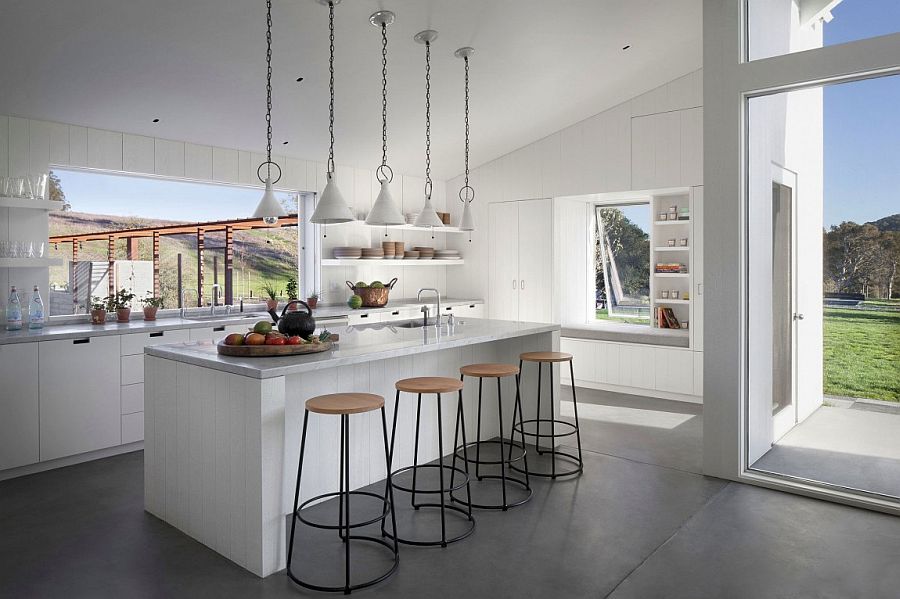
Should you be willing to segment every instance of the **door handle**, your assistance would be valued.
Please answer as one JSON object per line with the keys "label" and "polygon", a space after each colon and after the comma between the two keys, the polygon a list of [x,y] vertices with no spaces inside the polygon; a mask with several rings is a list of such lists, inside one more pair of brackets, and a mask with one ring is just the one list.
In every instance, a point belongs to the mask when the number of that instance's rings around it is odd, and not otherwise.
{"label": "door handle", "polygon": [[795,321],[799,321],[804,319],[804,315],[801,313],[796,313],[792,316]]}
{"label": "door handle", "polygon": [[526,281],[522,280],[520,282],[520,289],[523,290],[525,289],[525,282]]}
{"label": "door handle", "polygon": [[514,290],[517,289],[517,280],[513,279],[512,283],[512,287]]}

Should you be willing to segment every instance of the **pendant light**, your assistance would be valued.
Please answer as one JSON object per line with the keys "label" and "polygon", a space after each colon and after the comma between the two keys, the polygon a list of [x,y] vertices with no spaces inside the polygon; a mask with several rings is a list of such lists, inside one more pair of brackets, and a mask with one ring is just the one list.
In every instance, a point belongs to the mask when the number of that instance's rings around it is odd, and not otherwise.
{"label": "pendant light", "polygon": [[335,168],[334,157],[334,6],[342,0],[318,0],[320,4],[327,5],[329,9],[329,88],[330,92],[329,113],[329,129],[330,141],[327,165],[326,184],[315,209],[309,221],[318,224],[333,224],[350,222],[356,219],[343,197],[334,179]]}
{"label": "pendant light", "polygon": [[442,227],[443,223],[436,213],[431,200],[433,186],[431,178],[430,141],[430,67],[431,43],[437,38],[438,32],[433,30],[426,30],[414,35],[414,41],[425,45],[425,113],[426,119],[425,136],[426,162],[424,196],[424,204],[422,209],[415,220],[414,225],[418,227]]}
{"label": "pendant light", "polygon": [[[266,56],[267,68],[267,108],[266,112],[267,134],[267,160],[258,167],[258,177],[265,185],[265,191],[253,215],[254,218],[262,218],[266,224],[273,225],[277,223],[279,217],[287,216],[287,214],[275,196],[273,190],[273,185],[279,181],[282,174],[281,167],[272,161],[271,157],[272,149],[272,128],[271,123],[272,101],[272,87],[271,83],[272,75],[272,21],[271,10],[272,4],[271,0],[267,0],[267,52]],[[278,168],[278,177],[272,181],[271,166]],[[261,170],[264,165],[267,169],[265,180],[261,175]]]}
{"label": "pendant light", "polygon": [[370,16],[370,23],[381,29],[382,40],[382,162],[376,170],[376,177],[381,187],[376,200],[366,220],[366,224],[384,226],[405,224],[405,218],[395,203],[390,192],[389,185],[393,177],[393,172],[387,162],[387,26],[394,22],[395,14],[389,11],[378,11]]}
{"label": "pendant light", "polygon": [[474,48],[470,47],[461,47],[453,54],[458,58],[463,58],[465,66],[465,108],[464,112],[465,116],[465,180],[464,185],[459,192],[459,198],[464,206],[462,216],[459,227],[461,231],[475,231],[474,217],[471,208],[471,204],[475,198],[475,192],[469,183],[469,57],[474,54]]}

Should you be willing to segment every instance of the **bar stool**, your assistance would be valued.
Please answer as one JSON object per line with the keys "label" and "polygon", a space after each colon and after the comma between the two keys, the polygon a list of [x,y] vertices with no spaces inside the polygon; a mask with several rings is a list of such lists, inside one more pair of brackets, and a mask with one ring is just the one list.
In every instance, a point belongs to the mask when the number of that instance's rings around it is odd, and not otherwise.
{"label": "bar stool", "polygon": [[[396,541],[392,544],[378,537],[351,534],[352,529],[363,527],[381,521],[382,527],[389,514],[396,534],[396,520],[393,509],[393,501],[384,400],[381,396],[365,393],[339,393],[313,397],[306,402],[302,433],[290,537],[287,560],[287,575],[294,582],[303,587],[317,591],[350,593],[355,590],[371,586],[387,579],[398,569],[399,553]],[[325,415],[341,415],[341,447],[340,488],[338,492],[326,493],[312,498],[298,505],[308,423],[310,412]],[[345,545],[345,577],[343,586],[323,586],[307,582],[295,575],[291,568],[297,520],[306,525],[315,528],[338,531],[338,535]],[[385,455],[388,475],[383,496],[371,492],[350,490],[350,437],[349,416],[379,410],[381,414]],[[351,584],[351,541],[366,541],[382,545],[392,551],[393,563],[389,570],[377,577],[361,583]],[[302,514],[302,510],[310,504],[329,497],[339,497],[339,523],[335,525],[313,522]],[[351,523],[350,518],[350,496],[375,498],[384,505],[380,514],[366,521]]]}
{"label": "bar stool", "polygon": [[[551,469],[550,473],[530,471],[530,475],[554,479],[560,476],[567,476],[582,473],[583,465],[577,405],[575,390],[573,364],[573,356],[569,353],[541,351],[543,352],[527,352],[520,355],[520,370],[524,362],[534,362],[538,364],[538,385],[536,419],[523,420],[517,428],[514,423],[514,429],[530,437],[534,437],[536,450],[540,456],[548,452],[540,449],[539,443],[542,438],[551,438]],[[556,419],[554,412],[554,396],[553,363],[568,362],[572,384],[573,403],[575,418],[575,424]],[[544,363],[549,364],[550,376],[550,419],[540,417],[541,397],[541,379],[542,367]],[[576,434],[578,453],[577,457],[568,452],[556,449],[556,438],[568,436]],[[557,472],[556,460],[557,456],[570,459],[576,463],[577,467],[561,472]],[[524,431],[524,424],[535,423],[535,432]],[[541,433],[541,425],[550,423],[550,433]],[[559,433],[555,432],[557,424],[572,429]],[[514,470],[521,471],[513,465]]]}
{"label": "bar stool", "polygon": [[[382,521],[382,534],[404,544],[419,546],[439,546],[443,547],[466,538],[474,532],[475,521],[472,515],[467,462],[464,462],[465,470],[456,467],[455,460],[448,466],[444,465],[444,452],[442,422],[442,393],[458,392],[458,400],[455,431],[455,445],[458,441],[460,430],[465,445],[464,414],[462,396],[463,383],[453,378],[439,377],[417,377],[399,380],[395,383],[396,393],[388,467],[390,471],[393,456],[400,396],[400,392],[415,393],[417,398],[414,454],[413,465],[395,470],[389,479],[392,488],[411,494],[411,506],[416,510],[422,507],[439,508],[441,517],[441,534],[439,540],[416,540],[399,537],[395,528],[393,535],[387,532]],[[422,399],[422,394],[435,394],[437,399],[437,424],[439,459],[437,464],[418,464],[418,451],[420,431]],[[448,510],[461,514],[470,522],[465,531],[454,537],[448,539],[446,529],[446,515]],[[439,474],[439,487],[428,489],[417,488],[417,476],[420,469],[437,469]],[[467,510],[445,501],[445,494],[452,496],[453,492],[465,487],[469,500]],[[398,476],[412,470],[412,487],[407,487],[396,481]],[[440,495],[440,502],[416,503],[416,495]],[[451,474],[450,486],[445,486],[445,470],[450,470]],[[458,484],[453,483],[456,473],[462,475],[462,482]]]}
{"label": "bar stool", "polygon": [[[502,502],[498,504],[471,503],[474,507],[482,509],[496,509],[505,511],[512,507],[521,505],[529,501],[533,494],[528,476],[527,454],[523,434],[520,454],[513,458],[512,450],[515,445],[512,432],[508,444],[505,440],[503,423],[501,379],[510,376],[515,376],[516,386],[516,398],[513,413],[513,426],[515,426],[515,417],[518,412],[521,425],[522,414],[519,390],[519,376],[520,368],[510,364],[483,363],[464,366],[460,368],[460,381],[464,383],[465,376],[478,378],[479,383],[477,429],[477,439],[468,445],[457,446],[454,456],[454,462],[459,458],[475,464],[476,476],[477,480],[494,479],[502,481]],[[499,440],[481,441],[482,400],[483,384],[484,378],[497,378],[497,401],[499,420]],[[507,482],[515,483],[527,490],[527,496],[512,503],[507,501]],[[500,458],[496,460],[481,459],[481,444],[500,444]],[[525,480],[506,475],[506,465],[512,467],[514,462],[522,461],[526,469],[518,471],[525,473]],[[500,465],[500,475],[482,475],[479,468],[483,465]],[[466,450],[474,444],[476,455],[474,459],[469,459]],[[504,447],[509,444],[509,456],[504,459]],[[458,501],[456,497],[451,495],[453,499]],[[463,455],[458,455],[462,449]]]}

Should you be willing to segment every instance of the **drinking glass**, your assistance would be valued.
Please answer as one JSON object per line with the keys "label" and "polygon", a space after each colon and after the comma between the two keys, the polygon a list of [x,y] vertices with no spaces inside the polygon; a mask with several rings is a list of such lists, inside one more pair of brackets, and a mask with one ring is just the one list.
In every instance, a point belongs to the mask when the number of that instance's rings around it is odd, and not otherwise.
{"label": "drinking glass", "polygon": [[0,177],[0,197],[9,197],[9,177]]}
{"label": "drinking glass", "polygon": [[34,242],[34,257],[41,258],[44,256],[45,246],[45,242]]}
{"label": "drinking glass", "polygon": [[9,258],[15,258],[19,257],[20,242],[16,241],[9,241]]}
{"label": "drinking glass", "polygon": [[0,258],[9,258],[9,240],[0,240]]}
{"label": "drinking glass", "polygon": [[23,257],[30,258],[34,258],[34,242],[30,241],[22,242],[23,246]]}
{"label": "drinking glass", "polygon": [[23,197],[24,187],[24,177],[11,177],[9,180],[9,197]]}
{"label": "drinking glass", "polygon": [[46,198],[47,183],[48,181],[48,175],[43,173],[36,175],[29,175],[29,179],[31,186],[31,188],[34,199],[38,199],[42,200]]}

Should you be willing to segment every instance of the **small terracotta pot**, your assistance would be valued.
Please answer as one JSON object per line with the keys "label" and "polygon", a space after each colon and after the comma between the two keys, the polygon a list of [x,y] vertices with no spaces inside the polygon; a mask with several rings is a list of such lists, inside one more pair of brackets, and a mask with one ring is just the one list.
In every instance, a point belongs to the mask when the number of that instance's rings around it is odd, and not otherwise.
{"label": "small terracotta pot", "polygon": [[266,301],[266,305],[268,310],[274,310],[277,308],[278,304],[278,300],[268,299]]}
{"label": "small terracotta pot", "polygon": [[143,308],[144,320],[147,321],[155,321],[158,308],[157,306],[146,306]]}
{"label": "small terracotta pot", "polygon": [[306,302],[311,309],[315,309],[317,305],[318,298],[307,298]]}
{"label": "small terracotta pot", "polygon": [[129,308],[121,308],[116,310],[117,318],[117,322],[124,323],[130,321],[130,317],[131,309]]}
{"label": "small terracotta pot", "polygon": [[106,310],[100,309],[102,310],[91,310],[91,320],[92,324],[105,324],[106,320],[106,314],[107,314]]}

